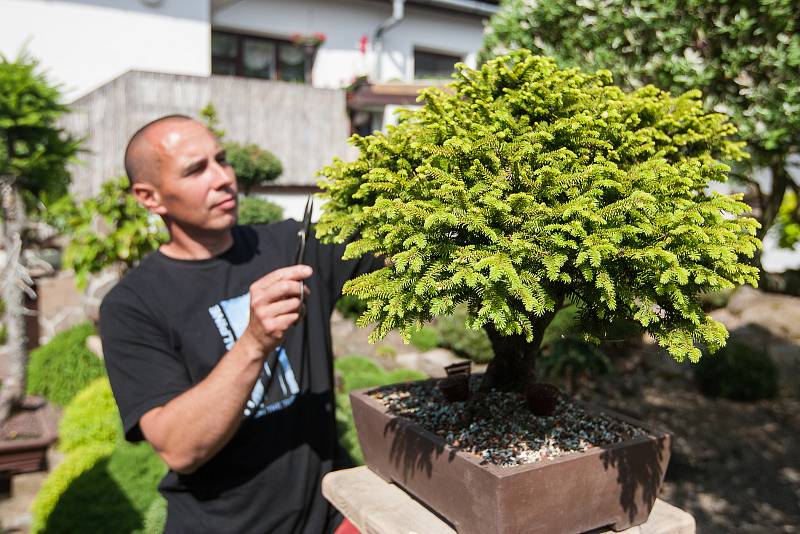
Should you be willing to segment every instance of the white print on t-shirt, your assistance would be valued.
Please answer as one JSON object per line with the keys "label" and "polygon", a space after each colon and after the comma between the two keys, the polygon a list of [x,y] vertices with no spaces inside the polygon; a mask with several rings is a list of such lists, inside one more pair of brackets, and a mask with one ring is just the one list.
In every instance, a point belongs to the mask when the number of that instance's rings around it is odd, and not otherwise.
{"label": "white print on t-shirt", "polygon": [[[284,347],[280,346],[276,349],[277,355],[276,377],[272,381],[269,392],[265,391],[265,386],[270,383],[270,372],[267,362],[274,361],[274,357],[267,358],[263,368],[244,410],[244,416],[258,418],[270,413],[283,409],[291,405],[299,392],[299,388],[287,354]],[[226,349],[230,350],[234,343],[243,333],[249,321],[249,306],[250,294],[243,295],[222,301],[218,304],[209,308],[209,312],[222,338]],[[271,395],[271,402],[267,402]],[[275,390],[276,386],[280,393]]]}

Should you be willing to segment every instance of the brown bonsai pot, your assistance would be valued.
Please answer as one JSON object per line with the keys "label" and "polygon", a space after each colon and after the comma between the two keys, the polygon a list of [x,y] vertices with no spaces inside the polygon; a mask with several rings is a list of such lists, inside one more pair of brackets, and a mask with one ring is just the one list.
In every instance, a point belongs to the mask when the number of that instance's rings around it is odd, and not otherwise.
{"label": "brown bonsai pot", "polygon": [[448,402],[459,402],[467,400],[469,396],[469,374],[452,374],[437,381],[437,387],[442,393]]}
{"label": "brown bonsai pot", "polygon": [[555,411],[562,393],[557,386],[547,383],[535,383],[525,387],[525,396],[528,407],[534,415],[545,416],[552,416]]}
{"label": "brown bonsai pot", "polygon": [[10,418],[0,426],[0,478],[7,478],[11,475],[42,470],[47,468],[46,454],[48,447],[57,439],[57,423],[58,417],[53,407],[36,397],[27,397],[20,408],[13,413]]}
{"label": "brown bonsai pot", "polygon": [[[449,522],[459,534],[577,533],[608,526],[617,531],[645,522],[653,506],[664,477],[670,454],[670,435],[612,411],[603,409],[604,414],[634,425],[646,431],[644,435],[615,444],[567,454],[529,464],[507,467],[485,463],[477,456],[450,446],[442,438],[410,421],[390,414],[381,402],[368,394],[372,389],[351,392],[350,396],[355,423],[363,453],[368,467],[382,478],[401,487]],[[583,404],[587,411],[597,413],[599,409]]]}

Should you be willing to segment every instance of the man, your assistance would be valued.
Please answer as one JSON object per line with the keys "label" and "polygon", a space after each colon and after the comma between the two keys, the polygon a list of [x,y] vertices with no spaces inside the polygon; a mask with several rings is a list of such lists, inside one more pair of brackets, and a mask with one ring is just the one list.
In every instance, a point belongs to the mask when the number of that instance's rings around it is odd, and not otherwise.
{"label": "man", "polygon": [[[306,248],[306,265],[292,265],[299,223],[292,221],[253,227],[237,227],[237,183],[220,143],[204,125],[188,117],[171,115],[147,124],[131,138],[124,158],[133,196],[146,208],[164,220],[171,239],[125,276],[103,301],[99,320],[107,370],[123,422],[126,440],[147,440],[170,468],[159,487],[168,502],[166,533],[259,533],[332,532],[339,518],[320,493],[320,480],[341,458],[335,431],[330,316],[345,280],[383,266],[375,257],[342,262],[343,246],[323,246],[311,235]],[[301,318],[301,290],[308,301]]]}

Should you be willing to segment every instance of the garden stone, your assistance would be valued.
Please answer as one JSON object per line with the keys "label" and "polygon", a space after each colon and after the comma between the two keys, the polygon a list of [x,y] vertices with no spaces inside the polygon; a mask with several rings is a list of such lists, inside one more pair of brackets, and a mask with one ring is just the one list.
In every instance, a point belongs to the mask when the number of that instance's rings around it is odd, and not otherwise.
{"label": "garden stone", "polygon": [[800,342],[800,299],[790,296],[771,294],[767,294],[745,285],[735,292],[728,303],[727,310],[738,318],[742,325],[750,323],[761,325],[777,336],[793,341]]}
{"label": "garden stone", "polygon": [[99,320],[99,310],[101,302],[108,292],[117,284],[121,277],[120,269],[111,267],[106,269],[95,275],[89,276],[84,298],[84,309],[87,317],[96,324]]}
{"label": "garden stone", "polygon": [[100,336],[96,335],[92,335],[87,337],[86,342],[87,349],[95,355],[102,360],[104,359],[102,344]]}

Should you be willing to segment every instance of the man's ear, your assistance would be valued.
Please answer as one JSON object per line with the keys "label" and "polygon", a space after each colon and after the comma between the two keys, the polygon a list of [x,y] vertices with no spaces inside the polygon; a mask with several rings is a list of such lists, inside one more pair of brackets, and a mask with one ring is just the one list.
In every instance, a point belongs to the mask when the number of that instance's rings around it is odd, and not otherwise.
{"label": "man's ear", "polygon": [[166,208],[162,205],[160,193],[158,191],[151,183],[145,182],[135,182],[132,186],[132,194],[141,205],[150,212],[157,215],[162,215],[166,213]]}

